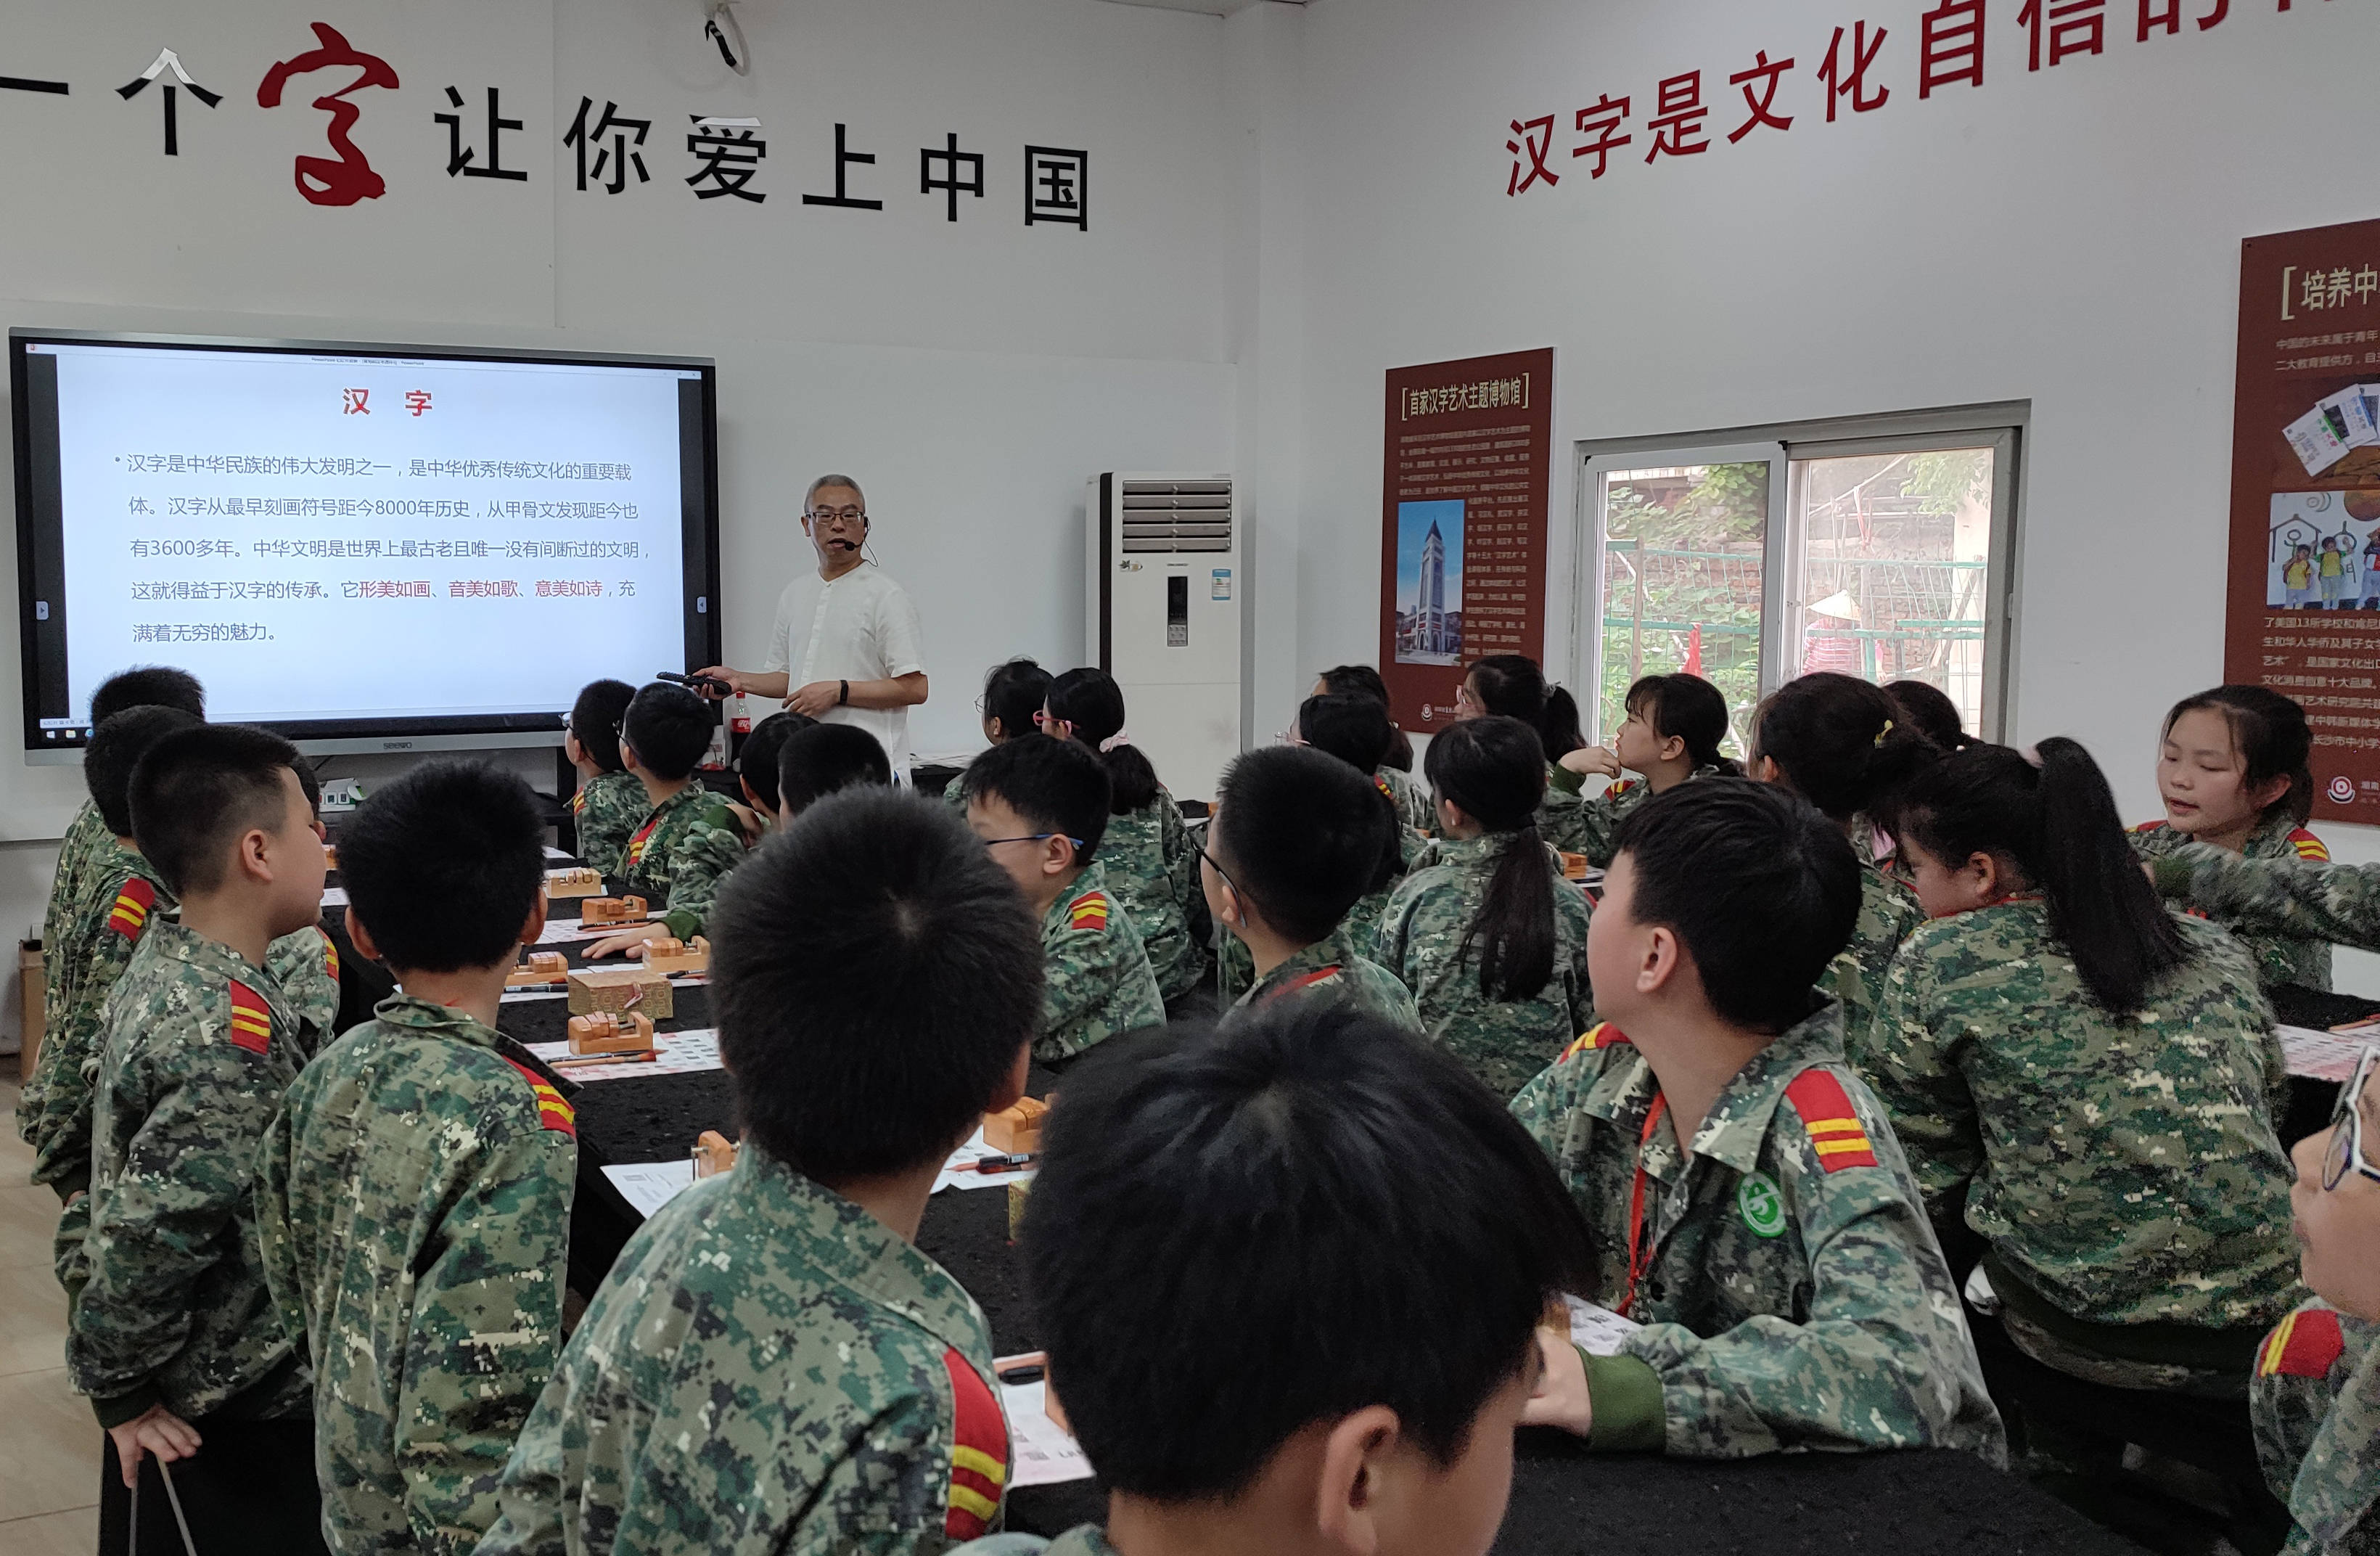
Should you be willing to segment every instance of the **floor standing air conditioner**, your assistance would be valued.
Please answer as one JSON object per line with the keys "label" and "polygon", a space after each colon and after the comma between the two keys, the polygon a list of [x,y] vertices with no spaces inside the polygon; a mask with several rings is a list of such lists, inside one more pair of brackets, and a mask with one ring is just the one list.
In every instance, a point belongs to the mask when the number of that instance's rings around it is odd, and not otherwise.
{"label": "floor standing air conditioner", "polygon": [[1230,475],[1109,473],[1094,478],[1087,492],[1087,639],[1094,662],[1116,677],[1125,699],[1128,732],[1177,798],[1211,800],[1223,766],[1239,752],[1242,723],[1241,612],[1245,598],[1243,542]]}

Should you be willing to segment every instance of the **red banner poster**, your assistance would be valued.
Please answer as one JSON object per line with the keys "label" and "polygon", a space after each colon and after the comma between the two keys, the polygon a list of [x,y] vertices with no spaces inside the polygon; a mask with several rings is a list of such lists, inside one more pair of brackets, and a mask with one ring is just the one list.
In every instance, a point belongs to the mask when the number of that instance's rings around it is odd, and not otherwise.
{"label": "red banner poster", "polygon": [[2315,815],[2362,823],[2380,821],[2380,220],[2250,238],[2243,243],[2225,663],[2226,681],[2266,685],[2303,703],[2314,733]]}
{"label": "red banner poster", "polygon": [[1484,655],[1516,651],[1536,659],[1543,655],[1546,537],[1552,444],[1551,401],[1553,350],[1545,349],[1390,370],[1386,377],[1380,665],[1397,722],[1409,732],[1426,734],[1451,720],[1463,665]]}

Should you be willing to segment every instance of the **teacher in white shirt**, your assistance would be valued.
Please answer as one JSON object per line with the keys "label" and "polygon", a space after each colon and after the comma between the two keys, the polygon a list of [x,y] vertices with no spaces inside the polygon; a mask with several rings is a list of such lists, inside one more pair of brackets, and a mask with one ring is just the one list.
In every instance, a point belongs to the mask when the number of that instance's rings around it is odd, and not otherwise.
{"label": "teacher in white shirt", "polygon": [[834,473],[819,478],[808,489],[801,525],[816,551],[817,570],[799,573],[785,588],[776,610],[765,667],[758,673],[711,665],[703,673],[724,680],[739,694],[782,699],[787,708],[822,722],[846,723],[867,730],[883,745],[895,773],[905,773],[910,760],[905,710],[928,699],[919,617],[904,588],[861,553],[870,527],[863,495],[855,479]]}

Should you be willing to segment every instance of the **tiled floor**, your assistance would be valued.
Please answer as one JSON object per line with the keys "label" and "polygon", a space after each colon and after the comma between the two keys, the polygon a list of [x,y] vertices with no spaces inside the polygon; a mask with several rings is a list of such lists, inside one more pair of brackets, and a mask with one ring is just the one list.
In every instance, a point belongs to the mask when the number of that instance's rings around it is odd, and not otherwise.
{"label": "tiled floor", "polygon": [[97,1542],[97,1491],[101,1437],[86,1403],[69,1392],[62,1362],[66,1304],[51,1270],[51,1240],[57,1203],[48,1189],[25,1185],[32,1156],[12,1128],[18,1087],[0,1080],[0,1556],[91,1556]]}

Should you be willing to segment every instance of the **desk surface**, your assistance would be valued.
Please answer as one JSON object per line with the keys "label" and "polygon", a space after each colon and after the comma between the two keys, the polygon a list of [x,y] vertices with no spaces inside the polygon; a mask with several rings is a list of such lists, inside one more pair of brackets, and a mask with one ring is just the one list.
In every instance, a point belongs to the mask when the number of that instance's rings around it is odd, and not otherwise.
{"label": "desk surface", "polygon": [[[1593,1458],[1560,1433],[1524,1432],[1510,1508],[1495,1550],[1535,1556],[1854,1556],[1860,1551],[2141,1556],[2137,1547],[2092,1525],[2030,1486],[1964,1453],[1792,1454],[1719,1464],[1637,1455]],[[607,1081],[576,1090],[580,1161],[572,1237],[572,1283],[590,1293],[640,1219],[601,1173],[601,1165],[681,1159],[705,1127],[734,1134],[733,1101],[723,1071]],[[980,1303],[1002,1355],[1035,1349],[1038,1335],[1007,1236],[1004,1191],[953,1189],[930,1200],[918,1240]],[[1010,1497],[1010,1526],[1048,1535],[1101,1516],[1105,1498],[1095,1481],[1020,1490]],[[525,1043],[560,1039],[566,1003],[556,999],[504,1005],[500,1026]],[[674,990],[675,1011],[662,1030],[709,1025],[709,991],[692,986]]]}

